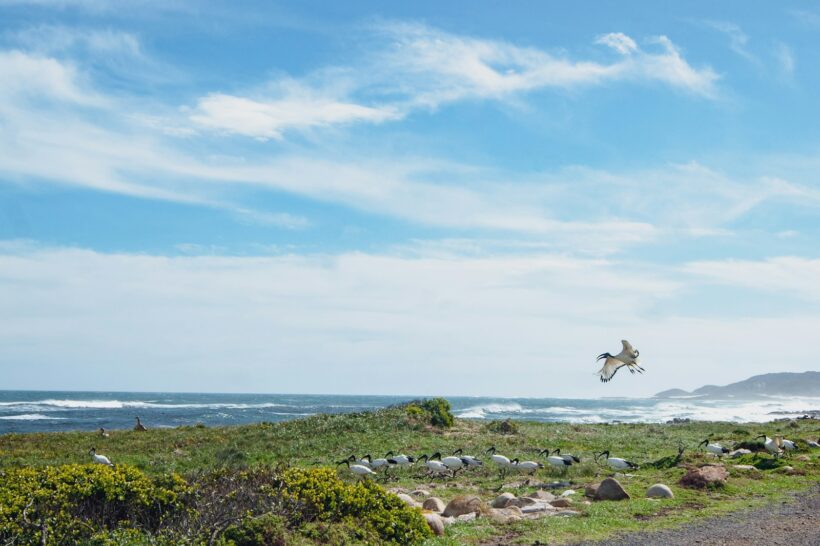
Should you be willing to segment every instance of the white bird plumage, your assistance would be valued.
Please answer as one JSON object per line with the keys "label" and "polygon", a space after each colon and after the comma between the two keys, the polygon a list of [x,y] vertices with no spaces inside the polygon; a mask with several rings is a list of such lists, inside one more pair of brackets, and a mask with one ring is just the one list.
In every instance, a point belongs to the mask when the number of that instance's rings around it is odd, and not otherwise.
{"label": "white bird plumage", "polygon": [[356,464],[351,464],[350,458],[338,462],[338,465],[344,464],[348,466],[349,471],[358,477],[363,478],[367,476],[373,476],[378,474],[368,467],[364,465]]}
{"label": "white bird plumage", "polygon": [[608,450],[595,455],[595,461],[598,461],[599,457],[604,456],[606,457],[605,460],[609,467],[614,470],[637,469],[638,465],[634,463],[621,458],[613,457],[610,456],[610,452]]}
{"label": "white bird plumage", "polygon": [[102,464],[107,466],[114,467],[114,465],[109,459],[109,458],[103,455],[97,454],[95,448],[93,447],[89,450],[89,454],[90,454],[94,463],[98,464]]}
{"label": "white bird plumage", "polygon": [[698,447],[704,446],[707,451],[720,457],[725,454],[727,454],[731,451],[729,449],[722,446],[718,443],[710,443],[709,439],[705,439],[700,443]]}
{"label": "white bird plumage", "polygon": [[611,355],[609,352],[598,355],[597,360],[604,360],[604,364],[596,374],[599,375],[602,382],[607,382],[611,380],[620,368],[626,366],[630,373],[642,373],[646,370],[640,366],[639,351],[632,346],[627,340],[621,340],[622,346],[622,351],[616,355]]}
{"label": "white bird plumage", "polygon": [[775,457],[783,453],[780,445],[779,438],[773,439],[765,435],[761,435],[755,438],[758,439],[763,439],[763,443],[765,450]]}
{"label": "white bird plumage", "polygon": [[539,469],[545,467],[542,463],[534,461],[520,461],[516,458],[509,462],[511,467],[528,473],[529,474],[533,474]]}

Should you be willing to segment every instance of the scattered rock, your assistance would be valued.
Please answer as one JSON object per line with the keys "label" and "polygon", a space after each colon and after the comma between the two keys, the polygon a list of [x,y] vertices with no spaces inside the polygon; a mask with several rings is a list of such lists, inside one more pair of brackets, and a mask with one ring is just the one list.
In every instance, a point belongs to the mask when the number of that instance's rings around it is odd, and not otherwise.
{"label": "scattered rock", "polygon": [[803,475],[806,473],[801,470],[797,470],[791,466],[782,466],[775,471],[782,473],[792,476],[793,475]]}
{"label": "scattered rock", "polygon": [[517,497],[519,498],[514,498],[509,501],[504,507],[512,506],[516,506],[522,508],[536,504],[539,501],[530,497]]}
{"label": "scattered rock", "polygon": [[386,490],[390,493],[396,494],[397,495],[403,493],[407,494],[407,489],[399,487],[392,487],[394,488],[389,488]]}
{"label": "scattered rock", "polygon": [[461,522],[473,521],[477,518],[477,514],[476,512],[473,512],[464,514],[455,517],[456,521]]}
{"label": "scattered rock", "polygon": [[446,506],[444,502],[440,498],[436,497],[430,497],[425,499],[422,505],[422,508],[428,510],[439,513],[443,512]]}
{"label": "scattered rock", "polygon": [[552,493],[542,490],[538,490],[534,492],[526,495],[526,497],[533,499],[542,500],[549,502],[557,498]]}
{"label": "scattered rock", "polygon": [[445,526],[453,524],[456,520],[455,517],[448,517],[440,516],[441,521],[443,522]]}
{"label": "scattered rock", "polygon": [[803,454],[795,456],[795,460],[796,460],[804,462],[807,462],[811,460],[811,458],[807,455]]}
{"label": "scattered rock", "polygon": [[673,498],[674,494],[670,488],[667,485],[658,483],[659,484],[655,484],[648,488],[646,495],[649,498]]}
{"label": "scattered rock", "polygon": [[546,503],[538,503],[521,508],[522,513],[525,515],[529,515],[536,514],[541,512],[552,511],[557,510]]}
{"label": "scattered rock", "polygon": [[576,494],[577,493],[575,490],[569,489],[567,490],[566,490],[559,496],[564,497],[569,497]]}
{"label": "scattered rock", "polygon": [[732,465],[732,468],[742,471],[746,471],[757,472],[759,471],[755,466],[751,465]]}
{"label": "scattered rock", "polygon": [[594,498],[600,485],[601,484],[590,484],[585,487],[585,490],[584,495],[587,497]]}
{"label": "scattered rock", "polygon": [[722,465],[709,465],[699,468],[690,468],[685,476],[683,476],[679,482],[680,486],[691,488],[704,488],[708,486],[720,486],[724,485],[728,477],[728,473]]}
{"label": "scattered rock", "polygon": [[447,505],[442,513],[446,517],[452,516],[457,517],[467,514],[478,512],[481,510],[481,499],[476,496],[458,496],[451,500]]}
{"label": "scattered rock", "polygon": [[741,449],[737,449],[729,453],[729,457],[732,458],[736,458],[740,457],[744,455],[748,455],[752,453],[752,451],[748,449],[743,448]]}
{"label": "scattered rock", "polygon": [[503,511],[510,514],[519,516],[519,517],[523,515],[522,509],[516,506],[509,506],[505,508],[504,507]]}
{"label": "scattered rock", "polygon": [[618,500],[629,499],[630,497],[617,480],[613,478],[605,478],[598,487],[593,498],[597,501],[608,500]]}
{"label": "scattered rock", "polygon": [[444,522],[441,517],[437,513],[431,512],[426,512],[422,515],[424,515],[426,521],[432,532],[437,536],[441,536],[445,533],[444,526]]}
{"label": "scattered rock", "polygon": [[426,498],[430,496],[432,494],[428,491],[423,489],[419,489],[412,491],[410,494],[413,496]]}
{"label": "scattered rock", "polygon": [[549,504],[554,507],[561,508],[567,508],[573,506],[570,500],[566,498],[557,498],[557,499],[550,501]]}
{"label": "scattered rock", "polygon": [[511,500],[516,498],[514,494],[506,492],[498,496],[492,501],[491,506],[494,508],[502,508],[506,507]]}
{"label": "scattered rock", "polygon": [[489,516],[492,522],[504,524],[522,519],[522,512],[516,507],[512,507],[519,511],[514,513],[511,509],[491,509]]}
{"label": "scattered rock", "polygon": [[414,507],[418,506],[417,502],[411,497],[405,493],[398,493],[397,496],[410,507]]}

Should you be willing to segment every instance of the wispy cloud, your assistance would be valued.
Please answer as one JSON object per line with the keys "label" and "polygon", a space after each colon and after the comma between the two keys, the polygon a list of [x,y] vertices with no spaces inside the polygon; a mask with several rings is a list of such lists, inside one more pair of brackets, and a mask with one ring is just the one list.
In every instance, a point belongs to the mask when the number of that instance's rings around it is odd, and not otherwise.
{"label": "wispy cloud", "polygon": [[360,122],[377,123],[402,117],[396,108],[390,106],[380,107],[364,106],[331,98],[312,96],[310,89],[303,93],[293,93],[281,98],[273,99],[254,99],[223,94],[211,94],[199,100],[190,118],[198,127],[263,139],[281,139],[283,131],[294,128],[303,129]]}
{"label": "wispy cloud", "polygon": [[378,27],[379,52],[350,66],[325,68],[303,81],[286,78],[269,82],[261,92],[256,90],[244,95],[216,93],[200,98],[193,110],[191,120],[200,127],[228,133],[261,138],[281,138],[283,131],[358,122],[373,123],[402,119],[417,109],[434,109],[445,104],[463,100],[514,100],[518,95],[549,88],[590,87],[611,81],[658,82],[706,98],[716,98],[718,75],[709,67],[695,68],[686,61],[677,47],[665,36],[651,38],[649,51],[639,48],[633,39],[619,32],[598,37],[596,43],[609,47],[621,54],[621,58],[609,64],[554,55],[540,49],[518,46],[505,42],[449,33],[422,24],[388,23]]}
{"label": "wispy cloud", "polygon": [[748,48],[749,36],[744,32],[740,26],[733,22],[709,20],[704,22],[705,25],[726,35],[729,40],[729,46],[732,51],[749,61],[755,63],[759,62],[758,58],[750,52]]}
{"label": "wispy cloud", "polygon": [[792,294],[801,297],[820,301],[820,259],[784,256],[760,260],[718,260],[693,262],[686,266],[686,271],[725,285],[740,286],[766,291]]}
{"label": "wispy cloud", "polygon": [[794,73],[796,65],[796,60],[795,55],[791,48],[786,44],[781,42],[777,42],[774,47],[774,55],[784,75],[791,77]]}

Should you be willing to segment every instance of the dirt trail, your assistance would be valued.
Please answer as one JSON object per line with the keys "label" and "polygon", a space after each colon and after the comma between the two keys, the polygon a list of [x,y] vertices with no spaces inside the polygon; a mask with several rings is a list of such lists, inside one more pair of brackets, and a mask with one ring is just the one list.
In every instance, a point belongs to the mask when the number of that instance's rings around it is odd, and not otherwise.
{"label": "dirt trail", "polygon": [[707,544],[711,546],[746,546],[753,544],[800,546],[820,546],[820,486],[816,486],[806,492],[795,495],[793,499],[751,510],[738,512],[663,531],[632,533],[604,541],[576,543],[576,546],[627,546],[650,545],[677,546],[700,544]]}

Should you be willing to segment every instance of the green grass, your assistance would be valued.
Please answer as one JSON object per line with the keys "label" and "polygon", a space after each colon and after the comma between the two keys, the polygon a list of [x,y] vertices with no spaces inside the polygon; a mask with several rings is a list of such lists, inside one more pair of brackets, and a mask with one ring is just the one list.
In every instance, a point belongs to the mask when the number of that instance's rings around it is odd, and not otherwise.
{"label": "green grass", "polygon": [[[676,486],[685,469],[643,467],[620,480],[632,497],[632,501],[581,504],[583,484],[596,482],[612,472],[593,463],[591,454],[604,449],[642,465],[676,454],[680,442],[687,447],[683,461],[694,465],[716,460],[695,448],[707,436],[726,445],[750,440],[759,434],[782,435],[791,439],[817,439],[820,422],[811,420],[743,425],[728,423],[579,425],[518,422],[517,434],[493,433],[485,422],[458,419],[451,429],[439,429],[422,424],[399,407],[372,413],[319,416],[277,424],[264,423],[239,427],[156,429],[147,432],[113,431],[108,439],[91,432],[0,435],[0,468],[89,462],[88,449],[92,446],[116,463],[129,463],[154,476],[174,471],[184,475],[221,466],[291,465],[310,466],[316,461],[329,465],[351,454],[381,456],[388,450],[414,455],[439,451],[446,455],[461,447],[465,453],[480,456],[492,444],[505,456],[535,459],[537,449],[560,447],[563,452],[580,455],[584,461],[565,474],[547,469],[539,472],[533,482],[570,479],[580,494],[574,499],[581,516],[523,521],[505,525],[494,525],[485,519],[448,527],[446,536],[429,541],[431,545],[483,543],[503,536],[506,541],[525,543],[559,543],[581,539],[602,538],[621,532],[666,527],[779,499],[789,492],[804,489],[820,481],[820,450],[800,452],[810,456],[809,462],[787,457],[786,462],[804,475],[788,475],[774,468],[752,473],[733,472],[725,488],[698,492]],[[501,479],[489,463],[482,470],[461,473],[454,479],[432,479],[421,476],[419,469],[403,472],[386,487],[425,488],[446,501],[457,494],[468,493],[491,499],[500,486],[526,480],[515,475]],[[654,501],[643,499],[647,486],[660,482],[671,486],[677,496],[672,500]],[[766,454],[726,464],[757,464],[765,468]],[[524,485],[502,489],[520,494],[534,490]]]}

